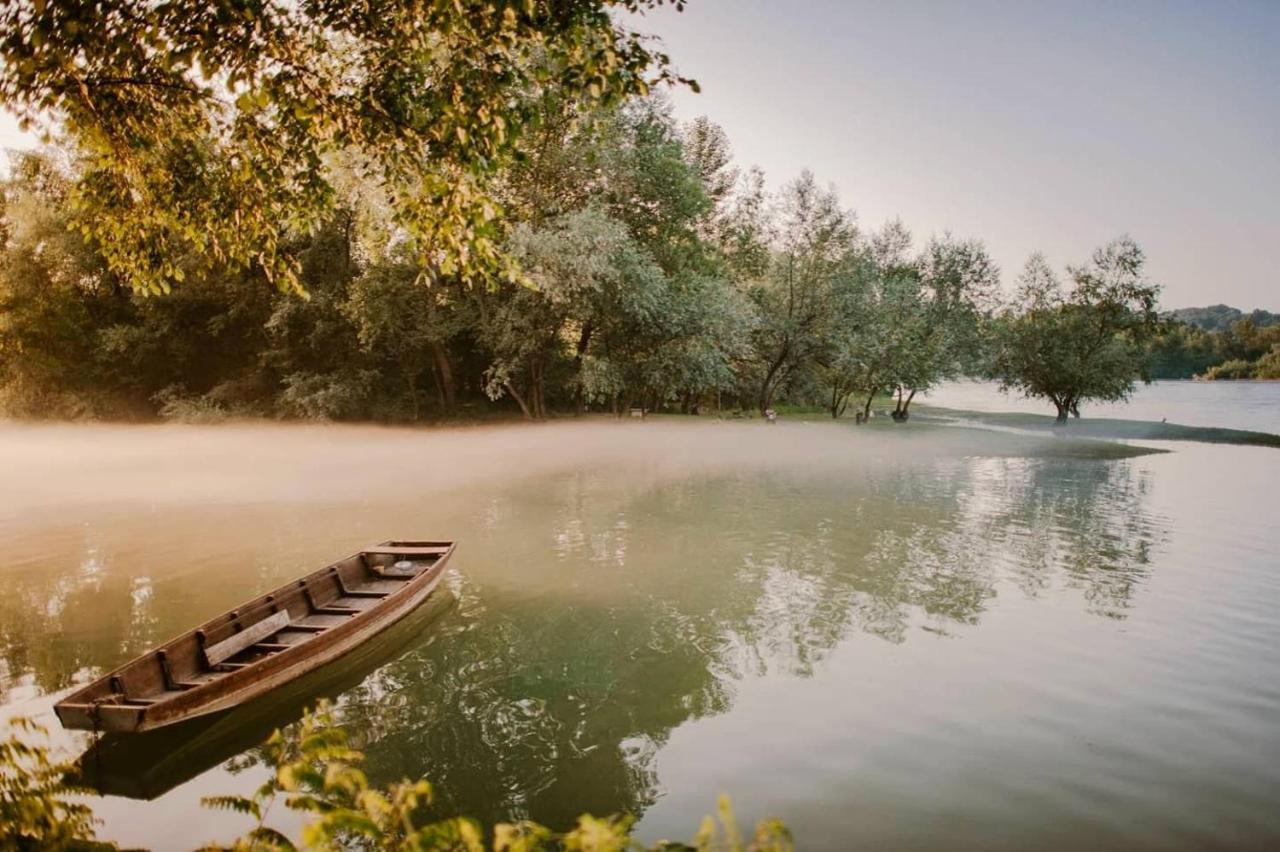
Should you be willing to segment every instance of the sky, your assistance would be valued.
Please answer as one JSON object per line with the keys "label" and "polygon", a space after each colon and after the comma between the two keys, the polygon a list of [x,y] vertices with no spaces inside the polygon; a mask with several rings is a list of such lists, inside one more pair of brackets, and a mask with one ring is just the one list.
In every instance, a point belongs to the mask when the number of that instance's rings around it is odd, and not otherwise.
{"label": "sky", "polygon": [[[634,28],[659,36],[680,72],[699,80],[702,93],[676,89],[671,96],[679,119],[707,115],[726,129],[739,165],[759,165],[775,189],[807,168],[834,187],[865,229],[900,217],[921,240],[946,232],[985,240],[1010,286],[1031,251],[1042,251],[1057,268],[1086,260],[1095,247],[1126,233],[1147,251],[1149,276],[1163,285],[1165,308],[1220,303],[1280,311],[1280,273],[1272,259],[1280,249],[1280,0],[1060,2],[785,0],[690,0],[683,13],[666,7],[631,21]],[[0,149],[35,144],[0,110]]]}
{"label": "sky", "polygon": [[832,183],[866,229],[898,216],[922,239],[945,232],[983,239],[1011,284],[1032,251],[1042,251],[1056,268],[1086,260],[1096,246],[1127,233],[1147,251],[1149,276],[1164,286],[1164,307],[1220,303],[1280,310],[1280,36],[1280,0],[1253,3],[1234,0],[1087,2],[867,2],[812,0],[690,0],[683,13],[663,9],[632,20],[632,28],[659,36],[679,71],[698,80],[703,93],[673,92],[675,112],[683,121],[705,114],[726,129],[739,165],[759,165],[775,189],[808,167],[823,184]]}

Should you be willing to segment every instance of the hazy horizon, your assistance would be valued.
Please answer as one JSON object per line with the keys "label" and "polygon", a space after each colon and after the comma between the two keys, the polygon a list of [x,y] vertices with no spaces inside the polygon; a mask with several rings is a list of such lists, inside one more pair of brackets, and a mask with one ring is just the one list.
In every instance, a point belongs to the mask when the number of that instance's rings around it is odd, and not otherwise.
{"label": "hazy horizon", "polygon": [[[984,240],[1001,267],[1007,289],[1031,251],[1042,251],[1056,268],[1084,261],[1096,246],[1128,233],[1148,251],[1150,279],[1165,285],[1160,303],[1166,309],[1217,304],[1280,311],[1280,280],[1263,251],[1280,231],[1280,101],[1279,4],[1240,2],[1207,6],[1178,2],[1138,2],[1117,6],[1085,1],[1048,6],[992,2],[876,4],[822,0],[780,4],[749,0],[693,0],[681,14],[666,7],[634,20],[635,28],[660,37],[679,70],[701,83],[702,93],[675,89],[670,98],[682,122],[704,114],[726,129],[739,167],[763,167],[772,190],[809,168],[822,184],[833,184],[865,230],[900,217],[921,241],[944,231]],[[0,148],[31,147],[35,138],[18,130],[13,116],[0,110]]]}

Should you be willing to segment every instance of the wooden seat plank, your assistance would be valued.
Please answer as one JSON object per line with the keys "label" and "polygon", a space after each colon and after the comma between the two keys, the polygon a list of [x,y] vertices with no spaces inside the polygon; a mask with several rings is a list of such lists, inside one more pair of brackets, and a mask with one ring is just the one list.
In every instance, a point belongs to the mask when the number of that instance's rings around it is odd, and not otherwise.
{"label": "wooden seat plank", "polygon": [[332,615],[349,616],[358,614],[363,610],[347,606],[342,606],[331,604],[327,604],[315,608],[314,613],[322,615]]}
{"label": "wooden seat plank", "polygon": [[357,597],[353,596],[343,596],[331,602],[330,606],[342,607],[359,611],[363,611],[375,607],[381,598],[385,597],[385,595],[379,595],[378,597],[364,596]]}
{"label": "wooden seat plank", "polygon": [[378,546],[361,551],[366,555],[415,556],[439,556],[444,554],[448,551],[448,547],[440,546],[429,546],[425,547],[413,546]]}
{"label": "wooden seat plank", "polygon": [[280,644],[293,646],[299,644],[308,640],[315,635],[314,631],[304,630],[291,630],[287,628],[275,637],[275,642]]}
{"label": "wooden seat plank", "polygon": [[273,614],[235,634],[223,641],[204,648],[206,663],[211,667],[230,659],[247,648],[280,631],[289,624],[289,614],[283,610]]}
{"label": "wooden seat plank", "polygon": [[308,628],[317,628],[326,629],[338,626],[345,623],[349,620],[349,616],[343,615],[330,615],[317,613],[305,617],[292,622],[291,627],[307,629]]}
{"label": "wooden seat plank", "polygon": [[165,691],[151,695],[145,696],[131,696],[124,700],[129,704],[148,706],[160,703],[182,695],[184,692],[180,691]]}

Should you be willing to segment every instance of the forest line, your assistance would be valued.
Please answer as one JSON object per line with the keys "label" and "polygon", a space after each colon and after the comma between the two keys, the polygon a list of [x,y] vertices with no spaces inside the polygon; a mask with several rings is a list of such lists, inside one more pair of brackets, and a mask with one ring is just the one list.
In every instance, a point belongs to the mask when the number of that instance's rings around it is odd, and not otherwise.
{"label": "forest line", "polygon": [[531,420],[558,412],[737,409],[764,411],[781,402],[825,406],[835,416],[867,408],[875,394],[895,395],[895,418],[906,419],[912,398],[940,381],[962,375],[988,375],[1072,410],[1085,398],[1118,398],[1147,367],[1147,351],[1160,329],[1140,247],[1123,237],[1066,273],[1067,288],[1039,255],[1029,261],[1011,298],[1001,291],[999,270],[981,241],[944,234],[919,243],[898,220],[865,230],[834,192],[806,171],[771,195],[759,170],[736,167],[725,132],[705,117],[680,127],[664,99],[650,95],[603,107],[548,98],[528,151],[498,174],[494,194],[505,214],[501,250],[514,267],[476,279],[426,264],[395,220],[385,186],[354,158],[333,158],[328,167],[343,196],[318,229],[291,235],[302,294],[274,289],[263,269],[210,266],[200,254],[167,260],[181,280],[168,295],[151,295],[117,274],[78,222],[88,214],[76,193],[77,161],[69,148],[17,154],[4,194],[0,289],[0,389],[5,413],[23,417],[208,418],[224,415],[406,422],[493,407],[515,408]]}

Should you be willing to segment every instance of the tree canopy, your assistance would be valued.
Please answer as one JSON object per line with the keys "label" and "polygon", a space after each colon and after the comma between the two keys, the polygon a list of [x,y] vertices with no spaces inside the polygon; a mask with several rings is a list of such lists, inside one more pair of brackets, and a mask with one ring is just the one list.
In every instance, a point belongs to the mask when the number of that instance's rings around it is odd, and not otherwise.
{"label": "tree canopy", "polygon": [[1123,237],[1096,251],[1088,264],[1067,269],[1071,287],[1066,290],[1042,256],[1032,256],[1020,277],[1014,304],[1004,312],[996,328],[995,373],[1004,387],[1054,402],[1059,423],[1065,423],[1069,414],[1079,415],[1079,405],[1087,400],[1112,401],[1128,399],[1138,378],[1148,379],[1146,345],[1158,327],[1156,304],[1159,289],[1144,278],[1145,255],[1134,241]]}
{"label": "tree canopy", "polygon": [[664,3],[660,0],[470,0],[463,2],[219,0],[105,0],[14,0],[0,11],[0,99],[27,123],[65,133],[79,161],[69,212],[109,266],[126,284],[148,292],[166,292],[189,275],[183,260],[256,270],[281,288],[303,290],[295,236],[319,229],[340,203],[329,159],[343,153],[390,195],[395,218],[422,258],[444,274],[471,276],[505,270],[492,178],[538,122],[544,93],[606,105],[646,92],[657,81],[680,81],[663,53],[619,23],[615,11],[638,11]]}

